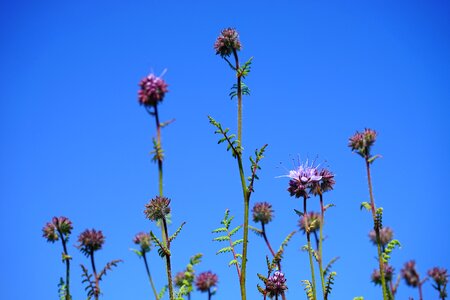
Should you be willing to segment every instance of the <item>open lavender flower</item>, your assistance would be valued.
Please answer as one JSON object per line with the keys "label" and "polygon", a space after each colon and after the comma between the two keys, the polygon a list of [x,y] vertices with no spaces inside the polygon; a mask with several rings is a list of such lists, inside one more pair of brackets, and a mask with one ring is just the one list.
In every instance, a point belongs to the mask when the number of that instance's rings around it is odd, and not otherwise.
{"label": "open lavender flower", "polygon": [[83,253],[88,256],[92,254],[96,251],[101,249],[104,243],[104,236],[101,230],[97,231],[95,229],[89,230],[87,229],[79,235],[78,239],[79,245],[77,246],[80,250]]}
{"label": "open lavender flower", "polygon": [[171,200],[165,197],[156,196],[156,197],[152,199],[149,203],[145,205],[145,209],[144,212],[147,218],[152,221],[157,221],[162,219],[166,217],[170,212],[171,211],[169,205]]}
{"label": "open lavender flower", "polygon": [[314,212],[309,212],[309,213],[301,217],[299,221],[299,226],[301,230],[306,234],[306,230],[305,226],[307,220],[307,222],[308,226],[311,233],[316,231],[319,230],[321,221],[321,217],[320,213]]}
{"label": "open lavender flower", "polygon": [[281,272],[277,271],[267,279],[266,286],[266,291],[267,295],[271,298],[276,297],[283,294],[286,289],[287,291],[286,280],[284,274]]}
{"label": "open lavender flower", "polygon": [[351,137],[350,137],[348,145],[352,150],[353,151],[357,153],[361,156],[365,158],[369,158],[370,156],[370,151],[376,139],[377,135],[376,131],[375,131],[371,129],[367,128],[362,132],[358,132],[358,131]]}
{"label": "open lavender flower", "polygon": [[[380,235],[380,240],[381,244],[383,247],[387,245],[393,238],[393,230],[389,227],[384,227],[379,231]],[[376,234],[375,230],[371,230],[369,233],[369,237],[373,244],[376,245],[377,245]]]}
{"label": "open lavender flower", "polygon": [[401,271],[401,276],[405,279],[406,285],[414,287],[418,287],[420,283],[419,275],[416,269],[414,260],[412,260],[406,263],[405,263],[404,267]]}
{"label": "open lavender flower", "polygon": [[141,252],[145,253],[150,251],[151,245],[150,235],[147,233],[141,232],[137,234],[136,235],[133,239],[133,242],[141,247]]}
{"label": "open lavender flower", "polygon": [[260,203],[255,203],[255,204],[252,210],[253,216],[253,220],[256,224],[260,222],[264,224],[268,224],[272,220],[273,216],[273,211],[272,206],[270,203],[266,202],[258,202]]}
{"label": "open lavender flower", "polygon": [[67,241],[69,236],[70,235],[73,228],[72,223],[69,219],[63,216],[59,216],[61,217],[53,217],[51,222],[47,223],[42,230],[43,232],[43,237],[47,239],[48,242],[52,242],[53,243],[59,239],[61,234],[65,241]]}
{"label": "open lavender flower", "polygon": [[214,43],[214,48],[217,54],[221,55],[222,57],[226,57],[230,56],[233,52],[234,51],[240,51],[241,49],[241,45],[238,32],[235,29],[231,28],[226,28],[221,31],[221,33]]}
{"label": "open lavender flower", "polygon": [[[391,266],[387,264],[385,264],[384,267],[384,273],[386,282],[388,282],[392,281],[393,276],[394,272],[394,268]],[[372,274],[371,277],[372,282],[376,285],[380,285],[382,284],[380,272],[378,269],[375,269]]]}
{"label": "open lavender flower", "polygon": [[155,74],[151,74],[141,80],[139,84],[140,88],[138,92],[138,97],[140,105],[150,106],[154,106],[158,104],[158,102],[162,102],[166,92],[168,92],[168,86],[165,81],[161,78],[154,75]]}
{"label": "open lavender flower", "polygon": [[301,165],[295,170],[291,170],[286,177],[290,178],[288,190],[291,196],[295,196],[297,198],[303,197],[304,198],[309,198],[309,191],[312,187],[313,184],[318,184],[322,178],[319,173],[318,169],[312,165],[308,165],[308,161],[305,164]]}
{"label": "open lavender flower", "polygon": [[196,277],[195,284],[198,290],[202,292],[209,292],[212,287],[216,287],[216,286],[218,282],[218,276],[210,271],[206,272],[201,273]]}

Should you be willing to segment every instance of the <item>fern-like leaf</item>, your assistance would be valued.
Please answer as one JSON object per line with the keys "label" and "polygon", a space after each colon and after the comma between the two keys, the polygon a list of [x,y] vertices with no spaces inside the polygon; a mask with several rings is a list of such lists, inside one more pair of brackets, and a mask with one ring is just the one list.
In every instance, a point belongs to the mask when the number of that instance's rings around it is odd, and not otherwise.
{"label": "fern-like leaf", "polygon": [[332,285],[334,284],[334,277],[335,277],[337,273],[335,272],[331,272],[328,276],[326,281],[325,288],[325,297],[323,298],[327,299],[329,294],[330,294],[332,289]]}
{"label": "fern-like leaf", "polygon": [[228,145],[227,146],[227,151],[232,150],[232,156],[240,160],[241,158],[242,148],[239,141],[237,140],[236,139],[234,134],[230,135],[228,133],[229,129],[223,129],[220,123],[215,120],[210,116],[208,116],[209,120],[210,123],[215,126],[218,130],[215,131],[216,134],[220,134],[224,137],[219,140],[219,144],[226,141]]}
{"label": "fern-like leaf", "polygon": [[167,286],[163,286],[163,288],[161,290],[158,295],[158,299],[162,299],[167,289]]}
{"label": "fern-like leaf", "polygon": [[382,258],[384,263],[387,264],[390,258],[390,253],[396,248],[394,247],[399,247],[400,249],[401,245],[400,242],[398,240],[394,239],[395,240],[392,240],[387,244],[383,253],[382,254]]}
{"label": "fern-like leaf", "polygon": [[367,211],[371,211],[372,207],[371,206],[368,202],[362,202],[360,206],[361,211],[364,207]]}
{"label": "fern-like leaf", "polygon": [[178,235],[181,231],[183,227],[186,223],[187,222],[183,222],[173,234],[169,237],[169,241],[172,242]]}
{"label": "fern-like leaf", "polygon": [[123,261],[119,259],[117,260],[113,260],[107,263],[100,273],[98,275],[98,280],[101,281],[103,276],[106,276],[107,271],[112,271],[113,266],[114,267],[117,267],[118,263],[123,262]]}
{"label": "fern-like leaf", "polygon": [[273,259],[273,263],[276,264],[277,264],[282,260],[284,251],[285,251],[285,247],[286,247],[293,236],[297,231],[291,231],[293,232],[289,233],[283,241]]}
{"label": "fern-like leaf", "polygon": [[155,235],[151,230],[150,234],[151,240],[157,244],[159,248],[158,249],[158,254],[162,257],[169,256],[170,254],[170,250],[162,244],[162,243]]}
{"label": "fern-like leaf", "polygon": [[312,285],[310,281],[308,280],[303,280],[301,281],[304,286],[304,289],[306,293],[307,297],[308,300],[314,300],[314,297]]}
{"label": "fern-like leaf", "polygon": [[94,280],[92,279],[93,275],[91,274],[89,274],[88,270],[85,266],[81,264],[82,272],[82,278],[84,278],[82,281],[83,284],[86,284],[85,290],[87,293],[88,299],[90,299],[92,297],[100,294],[100,290],[97,289],[95,283],[95,278]]}
{"label": "fern-like leaf", "polygon": [[163,161],[164,157],[164,152],[162,148],[160,143],[154,138],[153,139],[153,150],[149,153],[153,154],[152,161],[156,162],[159,161]]}
{"label": "fern-like leaf", "polygon": [[331,270],[332,265],[341,257],[335,257],[331,259],[329,263],[328,263],[323,271],[323,276],[326,277],[327,275]]}

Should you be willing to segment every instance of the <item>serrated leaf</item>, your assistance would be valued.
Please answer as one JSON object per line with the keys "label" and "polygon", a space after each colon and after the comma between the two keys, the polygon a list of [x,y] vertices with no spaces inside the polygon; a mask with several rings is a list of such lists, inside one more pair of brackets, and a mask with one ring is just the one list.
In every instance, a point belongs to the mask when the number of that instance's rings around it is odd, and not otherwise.
{"label": "serrated leaf", "polygon": [[182,222],[182,223],[178,228],[169,238],[169,242],[172,242],[178,235],[181,231],[183,227],[186,223],[187,222]]}
{"label": "serrated leaf", "polygon": [[232,244],[233,248],[234,247],[239,244],[243,243],[244,240],[242,239],[241,239],[234,241]]}
{"label": "serrated leaf", "polygon": [[240,227],[241,228],[243,227],[240,225],[234,228],[234,229],[229,232],[229,236],[233,236],[238,230],[239,232]]}
{"label": "serrated leaf", "polygon": [[217,251],[216,254],[218,254],[228,252],[232,252],[232,247],[230,246],[226,247],[225,247]]}
{"label": "serrated leaf", "polygon": [[225,241],[230,240],[230,237],[228,236],[219,236],[221,237],[217,237],[212,240],[214,241]]}
{"label": "serrated leaf", "polygon": [[225,232],[227,231],[227,228],[223,227],[219,228],[218,228],[212,231],[212,233],[216,233]]}

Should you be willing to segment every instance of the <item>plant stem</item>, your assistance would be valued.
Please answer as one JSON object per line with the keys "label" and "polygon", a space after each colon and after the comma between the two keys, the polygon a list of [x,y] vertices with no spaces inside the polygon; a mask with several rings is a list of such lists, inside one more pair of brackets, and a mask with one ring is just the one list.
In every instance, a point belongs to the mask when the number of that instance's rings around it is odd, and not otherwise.
{"label": "plant stem", "polygon": [[152,278],[148,264],[146,256],[146,252],[142,250],[144,263],[151,287],[152,289],[156,300],[159,300],[157,291],[156,290],[155,286],[153,282]]}
{"label": "plant stem", "polygon": [[305,222],[305,227],[307,239],[308,250],[310,266],[311,271],[312,281],[313,299],[315,300],[317,299],[316,292],[316,285],[314,268],[312,254],[312,249],[310,239],[310,235],[308,222],[307,215],[307,198],[308,197],[304,196],[303,207],[303,211],[304,215],[303,215]]}
{"label": "plant stem", "polygon": [[[171,255],[170,253],[165,256],[166,258],[166,267],[168,283],[169,292],[170,300],[174,300],[173,285],[172,279],[171,262]],[[167,222],[165,217],[162,218],[163,224],[162,228],[163,228],[164,239],[164,243],[168,250],[170,251],[170,243],[168,235]]]}
{"label": "plant stem", "polygon": [[[156,123],[157,137],[157,143],[159,148],[162,149],[161,138],[161,125],[159,121],[159,117],[158,113],[157,104],[155,104],[154,107],[154,114]],[[162,198],[163,194],[163,169],[162,158],[158,156],[158,163],[159,183],[159,194]]]}
{"label": "plant stem", "polygon": [[381,244],[380,235],[380,229],[377,223],[376,208],[374,199],[373,195],[373,191],[371,178],[370,167],[369,157],[367,155],[365,158],[367,175],[369,191],[370,198],[371,204],[371,210],[374,223],[374,228],[376,235],[377,247],[378,257],[380,272],[381,281],[383,297],[384,300],[388,299],[387,287],[385,277],[384,264],[382,260]]}
{"label": "plant stem", "polygon": [[67,249],[66,243],[66,239],[64,235],[62,233],[59,227],[60,226],[56,226],[57,230],[61,239],[62,245],[63,246],[64,260],[66,264],[66,279],[65,283],[66,285],[65,296],[65,300],[71,300],[70,289],[70,260]]}
{"label": "plant stem", "polygon": [[91,263],[95,280],[96,288],[94,295],[96,300],[98,300],[99,295],[100,291],[99,284],[99,279],[96,270],[94,259],[94,251],[91,251],[90,255],[91,261]]}
{"label": "plant stem", "polygon": [[324,213],[323,196],[321,191],[319,194],[320,199],[321,215],[320,228],[319,247],[318,246],[319,254],[318,261],[320,274],[322,289],[324,297],[324,300],[327,300],[327,295],[325,287],[325,282],[323,268],[323,237],[324,217]]}
{"label": "plant stem", "polygon": [[211,300],[212,294],[210,288],[208,290],[208,300]]}
{"label": "plant stem", "polygon": [[[240,144],[242,145],[242,98],[241,81],[241,77],[238,73],[237,76],[237,88],[238,108],[238,114],[237,118],[238,124],[238,139]],[[236,49],[233,49],[233,53],[235,60],[236,67],[236,71],[237,73],[240,67],[239,60]]]}
{"label": "plant stem", "polygon": [[419,293],[419,300],[423,300],[422,289],[422,283],[419,283],[418,287]]}

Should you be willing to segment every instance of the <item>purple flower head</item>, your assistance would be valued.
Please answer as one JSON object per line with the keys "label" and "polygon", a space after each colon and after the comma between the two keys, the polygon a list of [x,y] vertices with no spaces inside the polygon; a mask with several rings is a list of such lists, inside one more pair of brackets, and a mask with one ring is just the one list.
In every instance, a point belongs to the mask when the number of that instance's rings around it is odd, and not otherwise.
{"label": "purple flower head", "polygon": [[277,271],[267,279],[266,284],[266,292],[269,297],[272,298],[283,294],[286,289],[287,291],[286,280],[284,274],[281,272]]}
{"label": "purple flower head", "polygon": [[174,279],[174,283],[178,288],[179,286],[179,288],[183,286],[184,282],[186,279],[185,272],[178,272],[175,277]]}
{"label": "purple flower head", "polygon": [[406,263],[401,271],[401,275],[405,280],[407,285],[409,286],[416,287],[418,286],[420,282],[418,273],[415,266],[415,262],[416,261],[412,260]]}
{"label": "purple flower head", "polygon": [[311,194],[316,195],[322,194],[328,191],[332,190],[335,183],[334,174],[326,168],[322,168],[318,173],[318,175],[322,178],[318,181],[316,181],[311,183],[310,192]]}
{"label": "purple flower head", "polygon": [[253,221],[257,223],[262,222],[260,223],[267,224],[272,221],[273,215],[273,211],[272,206],[270,203],[266,202],[258,202],[260,203],[255,203],[255,204],[252,210],[253,216]]}
{"label": "purple flower head", "polygon": [[441,268],[435,267],[428,271],[428,275],[433,279],[438,286],[444,286],[448,283],[448,279],[449,275],[448,276],[447,271],[445,268]]}
{"label": "purple flower head", "polygon": [[320,227],[321,217],[320,213],[314,212],[310,212],[300,218],[299,222],[299,226],[303,233],[306,233],[306,222],[307,222],[309,229],[310,232],[314,232],[318,230]]}
{"label": "purple flower head", "polygon": [[91,255],[96,251],[102,248],[103,243],[104,245],[104,240],[105,238],[101,230],[97,231],[94,229],[91,230],[87,229],[81,233],[78,238],[79,245],[76,247],[83,253],[87,256]]}
{"label": "purple flower head", "polygon": [[157,103],[162,101],[164,97],[166,92],[168,92],[167,85],[165,81],[161,78],[154,75],[155,74],[151,74],[141,80],[139,84],[140,88],[138,92],[138,98],[141,105],[149,106],[153,106],[157,105]]}
{"label": "purple flower head", "polygon": [[134,238],[133,237],[133,242],[138,245],[140,245],[141,251],[145,253],[150,251],[151,244],[150,235],[147,233],[141,232],[137,234],[136,234]]}
{"label": "purple flower head", "polygon": [[165,197],[156,196],[156,197],[152,199],[149,203],[145,205],[145,209],[144,212],[147,218],[152,221],[157,221],[162,219],[166,217],[170,212],[171,211],[169,205],[171,200]]}
{"label": "purple flower head", "polygon": [[[387,264],[384,265],[384,270],[385,280],[388,282],[392,281],[393,276],[394,272],[394,268],[391,266]],[[372,274],[371,277],[372,282],[376,285],[381,285],[382,284],[380,272],[378,269],[375,269]]]}
{"label": "purple flower head", "polygon": [[295,170],[291,170],[286,177],[290,178],[288,190],[291,196],[295,196],[297,198],[303,197],[308,199],[309,195],[308,190],[310,190],[314,184],[319,184],[322,177],[319,173],[318,169],[312,165],[308,165],[308,161],[305,164],[301,165]]}
{"label": "purple flower head", "polygon": [[43,231],[43,237],[47,239],[48,242],[53,242],[57,241],[60,237],[59,235],[62,235],[65,241],[67,241],[71,232],[73,228],[72,223],[67,217],[61,216],[59,217],[53,217],[51,222],[49,222],[44,226]]}
{"label": "purple flower head", "polygon": [[377,135],[376,131],[366,128],[363,132],[359,132],[357,131],[353,136],[349,138],[349,142],[348,145],[351,149],[353,151],[357,153],[361,156],[365,158],[369,158],[370,156],[370,151],[376,139]]}
{"label": "purple flower head", "polygon": [[195,284],[198,290],[202,292],[207,292],[211,288],[216,286],[218,282],[218,278],[216,274],[215,274],[210,271],[201,273],[196,277]]}
{"label": "purple flower head", "polygon": [[221,31],[221,33],[214,43],[214,48],[216,52],[216,56],[218,54],[222,56],[223,57],[228,57],[235,51],[240,51],[241,49],[241,44],[239,40],[239,35],[237,31],[235,29],[231,28],[226,28]]}
{"label": "purple flower head", "polygon": [[[384,228],[380,229],[380,241],[382,246],[386,246],[393,238],[393,230],[389,227],[382,227]],[[377,245],[376,237],[376,233],[375,230],[371,230],[369,233],[369,237],[373,244],[376,245]]]}

